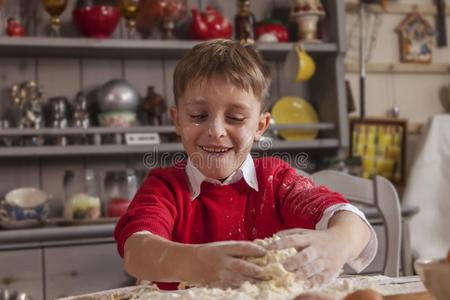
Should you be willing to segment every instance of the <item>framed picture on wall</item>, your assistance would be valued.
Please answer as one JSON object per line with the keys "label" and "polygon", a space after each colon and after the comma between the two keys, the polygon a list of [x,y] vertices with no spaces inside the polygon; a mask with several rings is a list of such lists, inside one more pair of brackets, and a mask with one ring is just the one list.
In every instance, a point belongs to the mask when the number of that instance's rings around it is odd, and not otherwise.
{"label": "framed picture on wall", "polygon": [[400,119],[350,119],[350,126],[351,139],[350,148],[350,157],[360,157],[362,162],[362,177],[367,178],[371,178],[376,175],[380,175],[385,177],[396,184],[403,184],[405,179],[405,165],[406,139],[407,121]]}

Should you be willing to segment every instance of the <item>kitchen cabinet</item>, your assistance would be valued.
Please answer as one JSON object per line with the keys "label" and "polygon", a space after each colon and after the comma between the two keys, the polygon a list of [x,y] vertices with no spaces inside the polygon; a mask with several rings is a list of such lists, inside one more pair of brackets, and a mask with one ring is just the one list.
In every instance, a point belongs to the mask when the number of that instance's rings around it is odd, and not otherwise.
{"label": "kitchen cabinet", "polygon": [[[60,38],[45,37],[45,27],[48,17],[40,5],[33,31],[36,36],[20,38],[0,37],[0,118],[8,118],[15,109],[8,94],[10,85],[33,79],[43,86],[45,98],[65,96],[72,101],[79,90],[89,93],[112,78],[122,78],[128,80],[143,97],[149,85],[153,85],[156,91],[164,96],[169,107],[174,103],[172,92],[172,74],[179,57],[199,41],[181,40],[126,40],[123,23],[110,39],[98,40],[77,37],[74,31],[62,31],[69,34]],[[253,148],[260,155],[278,153],[283,155],[287,153],[295,164],[298,154],[301,162],[312,168],[316,159],[336,154],[339,149],[347,147],[349,143],[344,81],[345,31],[344,1],[322,0],[328,14],[322,23],[324,43],[307,43],[303,45],[316,62],[316,73],[311,80],[298,84],[286,81],[283,76],[284,57],[293,49],[294,43],[256,44],[273,71],[273,80],[269,94],[269,103],[273,103],[282,96],[300,96],[310,102],[318,112],[320,123],[303,125],[298,127],[319,129],[319,137],[314,140],[297,141],[273,140],[269,149]],[[0,190],[0,195],[20,186],[35,186],[43,189],[52,195],[51,206],[51,216],[61,216],[63,199],[62,179],[65,169],[81,173],[88,169],[93,169],[101,183],[104,171],[115,169],[149,169],[157,165],[169,165],[182,149],[181,144],[164,142],[158,145],[143,146],[119,145],[114,144],[61,146],[0,146]],[[170,123],[157,127],[146,126],[121,129],[94,127],[84,130],[71,128],[63,129],[46,128],[35,130],[30,129],[0,128],[0,145],[4,137],[12,139],[27,135],[40,135],[105,134],[113,132],[128,133],[157,132],[162,134],[175,132]],[[269,11],[288,12],[289,0],[259,0],[251,2],[253,12],[257,20],[264,19]],[[203,10],[207,4],[211,4],[232,21],[237,10],[236,1],[187,0],[189,7],[199,7]],[[71,11],[75,1],[70,1],[62,16],[63,28],[71,28]]]}
{"label": "kitchen cabinet", "polygon": [[135,283],[133,279],[127,275],[123,269],[122,260],[117,253],[115,242],[106,244],[63,247],[48,248],[44,250],[45,256],[45,283],[46,299],[53,299],[120,287],[132,285]]}
{"label": "kitchen cabinet", "polygon": [[122,260],[117,253],[115,242],[83,245],[71,245],[52,247],[45,247],[34,249],[0,251],[0,288],[15,291],[25,292],[35,300],[50,299],[83,294],[103,290],[133,285],[136,281],[125,273],[122,264]]}
{"label": "kitchen cabinet", "polygon": [[32,297],[33,299],[38,300],[43,299],[44,295],[44,291],[42,283],[43,273],[44,267],[43,269],[42,258],[43,254],[41,249],[26,249],[22,250],[0,251],[0,289],[6,289],[12,291],[24,292]]}

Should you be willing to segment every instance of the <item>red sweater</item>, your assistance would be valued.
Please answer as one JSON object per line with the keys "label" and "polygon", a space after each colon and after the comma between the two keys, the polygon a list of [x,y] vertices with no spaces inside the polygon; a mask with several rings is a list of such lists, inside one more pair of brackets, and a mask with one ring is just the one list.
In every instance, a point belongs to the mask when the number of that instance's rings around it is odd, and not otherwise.
{"label": "red sweater", "polygon": [[316,186],[308,179],[297,174],[295,170],[282,160],[269,157],[254,160],[258,183],[258,192],[247,185],[244,179],[229,185],[217,185],[206,182],[202,182],[200,195],[192,201],[188,180],[185,170],[185,162],[172,167],[153,169],[135,196],[127,211],[120,219],[115,229],[114,235],[118,245],[118,251],[123,257],[124,243],[135,232],[146,230],[170,240],[183,243],[194,244],[228,240],[250,240],[269,237],[280,230],[292,228],[301,228],[314,229],[316,224],[321,218],[325,209],[335,204],[347,202],[341,195],[333,192],[323,186]]}

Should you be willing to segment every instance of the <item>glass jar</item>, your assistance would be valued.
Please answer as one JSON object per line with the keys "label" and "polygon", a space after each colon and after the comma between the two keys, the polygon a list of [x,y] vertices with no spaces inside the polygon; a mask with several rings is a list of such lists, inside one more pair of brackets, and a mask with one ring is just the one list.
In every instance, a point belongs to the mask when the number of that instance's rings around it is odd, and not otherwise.
{"label": "glass jar", "polygon": [[107,171],[105,175],[104,182],[104,194],[106,202],[106,217],[119,217],[126,212],[129,204],[137,190],[137,177],[134,171],[130,169],[124,170],[115,170]]}
{"label": "glass jar", "polygon": [[84,179],[83,174],[77,173],[72,170],[66,170],[63,177],[64,199],[64,218],[69,220],[78,219],[98,219],[101,215],[101,202],[98,193],[97,182],[94,171],[90,169],[86,169],[84,173]]}

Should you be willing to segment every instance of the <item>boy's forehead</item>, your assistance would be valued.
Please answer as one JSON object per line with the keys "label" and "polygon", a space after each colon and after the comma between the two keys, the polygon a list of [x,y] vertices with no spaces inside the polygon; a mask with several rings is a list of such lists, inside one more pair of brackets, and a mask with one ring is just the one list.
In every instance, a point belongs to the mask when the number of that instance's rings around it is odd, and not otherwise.
{"label": "boy's forehead", "polygon": [[[202,106],[213,105],[211,106],[216,107],[218,106],[216,102],[207,97],[198,97],[196,98],[186,98],[183,102],[184,106]],[[247,99],[240,98],[236,98],[238,99],[231,99],[222,105],[227,106],[227,108],[236,109],[251,109],[254,104],[255,103],[248,103],[250,102],[245,100]],[[219,101],[219,105],[221,104]]]}
{"label": "boy's forehead", "polygon": [[214,93],[223,94],[241,94],[239,93],[254,95],[252,88],[248,90],[242,86],[237,85],[231,82],[227,78],[220,76],[214,76],[210,78],[204,78],[194,79],[189,82],[188,83],[185,90],[183,94],[194,94],[201,95]]}

